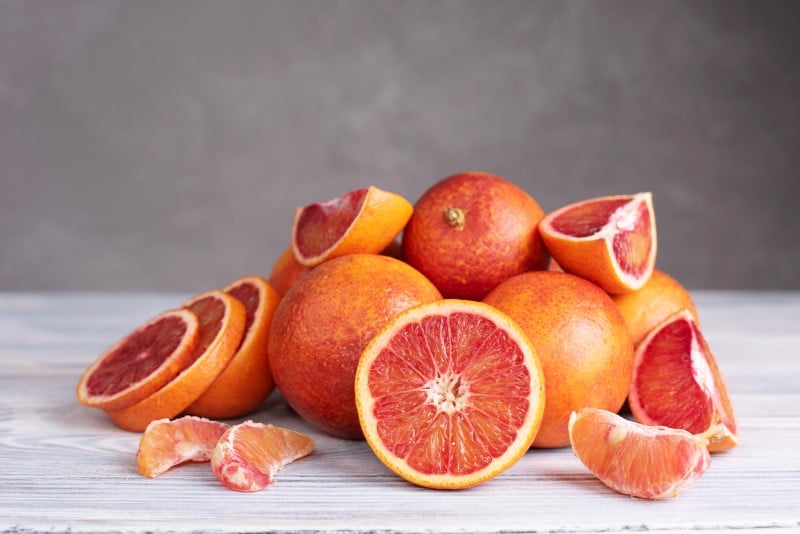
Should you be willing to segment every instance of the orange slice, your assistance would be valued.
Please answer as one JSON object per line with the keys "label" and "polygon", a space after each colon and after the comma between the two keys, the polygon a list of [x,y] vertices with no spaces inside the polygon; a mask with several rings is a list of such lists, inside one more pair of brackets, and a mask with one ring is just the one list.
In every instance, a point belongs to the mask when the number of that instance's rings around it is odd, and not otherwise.
{"label": "orange slice", "polygon": [[119,409],[132,405],[156,391],[176,376],[191,355],[198,342],[198,320],[192,312],[187,310],[170,310],[155,317],[120,340],[102,354],[83,374],[77,386],[77,398],[83,405],[105,409]]}
{"label": "orange slice", "polygon": [[713,452],[734,448],[739,442],[737,425],[725,383],[711,351],[692,314],[688,309],[674,314],[655,327],[636,349],[633,374],[628,400],[632,414],[639,422],[649,425],[661,425],[683,429],[693,434],[702,434],[709,442],[709,450]]}
{"label": "orange slice", "polygon": [[378,254],[393,242],[403,229],[413,213],[413,206],[402,196],[372,186],[351,191],[327,202],[315,203],[296,209],[292,231],[292,246],[295,257],[300,264],[309,267],[317,265],[328,259],[352,253],[367,253]]}
{"label": "orange slice", "polygon": [[197,462],[208,461],[217,442],[224,432],[229,428],[227,424],[193,416],[186,416],[176,420],[162,419],[153,421],[148,425],[141,437],[136,457],[137,468],[141,475],[153,478],[159,476],[174,466],[190,461]]}
{"label": "orange slice", "polygon": [[542,370],[534,349],[522,330],[505,314],[484,303],[459,300],[442,300],[416,306],[400,314],[376,335],[363,352],[357,369],[355,383],[358,415],[367,442],[379,459],[391,470],[409,482],[430,488],[459,489],[477,485],[498,475],[513,465],[529,448],[541,423],[544,405],[544,388]]}
{"label": "orange slice", "polygon": [[217,419],[238,417],[250,412],[261,404],[274,389],[274,383],[270,370],[267,349],[268,335],[273,316],[281,297],[262,276],[252,275],[240,278],[223,290],[244,304],[246,315],[245,331],[237,351],[219,376],[185,411],[190,414]]}
{"label": "orange slice", "polygon": [[314,448],[314,441],[306,435],[283,428],[248,421],[232,427],[223,434],[212,452],[211,461],[212,470],[223,485],[236,491],[249,492],[262,490],[274,480],[275,473],[287,464],[310,454]]}
{"label": "orange slice", "polygon": [[590,280],[612,294],[629,292],[641,288],[651,276],[655,263],[657,247],[655,218],[651,193],[641,193],[634,195],[607,196],[583,201],[563,207],[545,216],[540,223],[539,230],[550,253],[563,270]]}
{"label": "orange slice", "polygon": [[611,412],[595,408],[585,408],[572,414],[569,423],[569,434],[573,450],[584,465],[604,484],[620,493],[646,499],[659,499],[677,496],[690,484],[704,474],[711,463],[705,440],[683,430],[642,425],[625,419]]}
{"label": "orange slice", "polygon": [[205,391],[223,370],[235,353],[243,334],[246,316],[245,307],[240,301],[222,291],[214,290],[196,296],[183,306],[196,315],[200,323],[200,339],[197,346],[179,374],[159,390],[137,403],[119,410],[108,410],[107,414],[116,425],[126,430],[135,431],[143,431],[151,421],[164,418],[171,418],[181,413]]}

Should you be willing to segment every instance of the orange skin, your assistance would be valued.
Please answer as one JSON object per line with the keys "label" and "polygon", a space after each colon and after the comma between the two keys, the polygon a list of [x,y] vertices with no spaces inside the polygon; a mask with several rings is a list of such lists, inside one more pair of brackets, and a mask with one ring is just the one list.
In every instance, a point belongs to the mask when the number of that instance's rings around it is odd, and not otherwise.
{"label": "orange skin", "polygon": [[546,448],[565,446],[569,444],[568,423],[571,412],[586,407],[594,407],[616,412],[622,407],[627,395],[633,368],[633,345],[623,318],[611,299],[603,290],[582,278],[561,272],[537,271],[518,275],[502,283],[485,298],[484,302],[493,305],[514,319],[531,340],[541,361],[545,380],[545,406],[543,420],[532,446]]}
{"label": "orange skin", "polygon": [[630,293],[619,295],[611,295],[613,299],[623,316],[633,339],[634,345],[638,345],[651,330],[668,317],[683,309],[688,309],[695,319],[698,319],[698,313],[690,294],[682,285],[673,278],[662,271],[655,268],[649,280],[641,289]]}
{"label": "orange skin", "polygon": [[269,275],[268,282],[274,288],[282,297],[296,281],[311,269],[300,264],[295,258],[292,247],[288,247],[278,258],[275,262]]}
{"label": "orange skin", "polygon": [[424,274],[436,285],[445,297],[480,300],[499,283],[517,274],[530,270],[545,269],[548,263],[548,255],[537,227],[544,214],[537,202],[519,187],[497,176],[478,172],[467,172],[451,176],[435,184],[424,193],[415,206],[414,213],[404,231],[402,243],[405,260]]}
{"label": "orange skin", "polygon": [[274,316],[268,346],[270,365],[275,382],[288,404],[306,420],[332,435],[357,440],[363,437],[356,408],[354,384],[356,368],[362,351],[378,331],[400,312],[411,306],[440,299],[441,295],[432,283],[409,265],[388,256],[369,254],[353,254],[333,259],[321,264],[299,280],[285,295]]}

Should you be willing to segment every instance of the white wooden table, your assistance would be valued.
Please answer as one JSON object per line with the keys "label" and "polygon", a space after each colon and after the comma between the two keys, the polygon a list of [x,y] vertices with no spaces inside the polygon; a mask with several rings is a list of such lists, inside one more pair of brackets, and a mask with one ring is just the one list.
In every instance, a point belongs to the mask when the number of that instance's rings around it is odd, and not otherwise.
{"label": "white wooden table", "polygon": [[0,293],[0,531],[242,531],[263,530],[350,531],[518,531],[719,530],[768,527],[800,530],[800,293],[695,292],[703,329],[727,381],[741,429],[741,446],[713,457],[709,471],[676,499],[652,502],[617,495],[592,477],[568,449],[530,451],[522,460],[498,478],[472,489],[458,492],[433,491],[409,485],[383,467],[363,442],[340,440],[319,433],[290,412],[277,394],[250,418],[309,433],[318,443],[314,454],[279,471],[276,483],[260,493],[242,494],[225,489],[216,481],[207,464],[183,465],[154,480],[137,475],[134,458],[140,435],[117,430],[101,412],[78,405],[74,391],[80,373],[111,343],[158,312],[180,304],[188,294],[152,294]]}

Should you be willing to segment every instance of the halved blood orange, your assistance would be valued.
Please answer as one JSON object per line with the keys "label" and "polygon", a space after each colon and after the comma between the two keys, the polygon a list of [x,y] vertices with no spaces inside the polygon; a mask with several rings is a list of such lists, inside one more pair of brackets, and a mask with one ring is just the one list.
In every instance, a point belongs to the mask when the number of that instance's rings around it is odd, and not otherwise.
{"label": "halved blood orange", "polygon": [[625,293],[641,288],[651,276],[655,263],[657,248],[656,225],[651,193],[641,193],[633,195],[608,196],[583,201],[565,206],[546,215],[540,223],[539,229],[550,254],[564,270],[590,280],[612,294]]}
{"label": "halved blood orange", "polygon": [[155,317],[129,334],[105,351],[83,374],[77,386],[77,398],[83,405],[105,409],[120,409],[136,403],[156,391],[176,376],[191,355],[198,342],[199,323],[197,317],[190,310],[170,310]]}
{"label": "halved blood orange", "polygon": [[237,299],[221,291],[213,290],[197,295],[183,306],[198,317],[200,324],[199,335],[200,339],[195,349],[178,375],[160,389],[137,403],[118,410],[108,410],[107,414],[118,427],[131,431],[143,431],[151,421],[164,418],[171,418],[181,413],[205,391],[223,370],[234,354],[242,338],[246,319],[245,306]]}
{"label": "halved blood orange", "polygon": [[217,419],[239,417],[253,410],[262,403],[275,387],[270,370],[267,349],[268,335],[273,316],[282,297],[262,276],[251,275],[240,278],[224,288],[225,292],[242,302],[245,306],[246,318],[245,331],[240,344],[233,357],[218,377],[185,411],[190,414]]}
{"label": "halved blood orange", "polygon": [[334,199],[297,208],[292,229],[292,246],[296,260],[304,266],[312,267],[332,258],[352,253],[369,253],[378,254],[394,241],[403,229],[413,212],[413,205],[400,195],[372,186],[350,191]]}
{"label": "halved blood orange", "polygon": [[542,369],[533,346],[519,327],[507,316],[491,306],[480,302],[446,299],[416,306],[398,315],[377,334],[362,353],[355,379],[356,397],[359,419],[368,444],[386,466],[404,479],[420,486],[445,489],[458,489],[473,486],[495,477],[513,465],[529,448],[541,423],[545,399]]}
{"label": "halved blood orange", "polygon": [[287,464],[310,454],[314,448],[314,441],[304,434],[271,425],[247,421],[229,428],[220,438],[212,453],[210,466],[220,482],[230,489],[245,492],[260,491],[273,482],[275,473]]}
{"label": "halved blood orange", "polygon": [[161,475],[172,467],[189,461],[196,462],[209,461],[214,448],[222,434],[229,428],[227,424],[198,417],[186,416],[175,420],[163,419],[152,421],[147,427],[141,437],[136,457],[138,471],[141,475],[153,478]]}
{"label": "halved blood orange", "polygon": [[711,351],[691,312],[685,309],[670,316],[652,330],[638,346],[635,354],[633,375],[628,400],[632,414],[639,422],[649,425],[660,425],[683,429],[693,434],[702,434],[709,442],[709,450],[713,452],[734,448],[739,442],[737,425],[727,388]]}
{"label": "halved blood orange", "polygon": [[595,408],[585,408],[572,413],[569,422],[569,432],[572,449],[584,465],[600,480],[609,487],[623,494],[649,499],[659,499],[677,496],[690,484],[704,474],[711,463],[705,440],[686,431],[659,426],[646,426],[623,418],[611,412]]}

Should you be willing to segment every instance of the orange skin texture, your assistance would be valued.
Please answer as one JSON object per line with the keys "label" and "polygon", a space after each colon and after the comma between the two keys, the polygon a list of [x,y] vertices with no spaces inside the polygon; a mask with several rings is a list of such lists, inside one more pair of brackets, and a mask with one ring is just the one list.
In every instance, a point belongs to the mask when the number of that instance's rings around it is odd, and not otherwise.
{"label": "orange skin texture", "polygon": [[[549,257],[537,227],[544,214],[537,202],[523,190],[502,178],[487,173],[465,172],[448,177],[429,188],[417,202],[412,216],[404,231],[402,243],[405,260],[424,274],[436,285],[445,297],[479,300],[502,281],[527,270],[546,269]],[[463,222],[446,222],[445,211],[453,207],[463,213]]]}
{"label": "orange skin texture", "polygon": [[623,316],[630,332],[634,345],[638,345],[650,331],[668,317],[681,310],[688,309],[695,319],[698,319],[698,313],[690,293],[676,280],[662,271],[655,269],[649,280],[641,289],[630,293],[611,296]]}
{"label": "orange skin texture", "polygon": [[238,417],[250,412],[259,406],[275,388],[269,367],[267,348],[269,329],[276,309],[281,299],[280,295],[262,276],[252,275],[243,277],[224,288],[224,291],[236,297],[237,286],[242,284],[258,288],[258,296],[245,303],[248,323],[239,347],[233,357],[223,371],[201,396],[186,409],[188,414],[214,419],[224,419]]}
{"label": "orange skin texture", "polygon": [[151,421],[164,418],[172,418],[180,414],[202,394],[217,378],[234,355],[241,341],[246,321],[245,306],[239,300],[221,291],[213,290],[194,297],[183,306],[192,309],[194,303],[211,294],[224,303],[224,314],[220,317],[221,327],[213,338],[204,333],[204,322],[210,319],[197,314],[200,321],[200,339],[196,351],[203,351],[191,364],[186,367],[171,381],[154,393],[137,403],[119,410],[106,412],[110,419],[119,427],[125,430],[136,432],[143,432]]}
{"label": "orange skin texture", "polygon": [[289,405],[305,419],[319,428],[335,436],[352,439],[363,439],[356,407],[354,383],[356,370],[362,351],[378,331],[400,312],[414,305],[441,299],[441,295],[432,283],[408,264],[387,256],[370,254],[354,254],[340,257],[321,264],[297,282],[286,294],[277,309],[270,332],[268,349],[271,370],[278,388]]}
{"label": "orange skin texture", "polygon": [[311,269],[300,264],[295,258],[292,247],[288,247],[278,258],[275,262],[268,277],[268,283],[274,288],[282,297],[296,281]]}
{"label": "orange skin texture", "polygon": [[569,444],[568,423],[571,412],[586,407],[602,408],[614,412],[618,412],[626,399],[633,368],[633,344],[622,317],[608,294],[590,282],[576,276],[561,272],[537,271],[515,276],[500,284],[483,300],[509,315],[529,337],[540,359],[545,379],[545,406],[543,420],[532,446],[544,448],[561,447]]}

